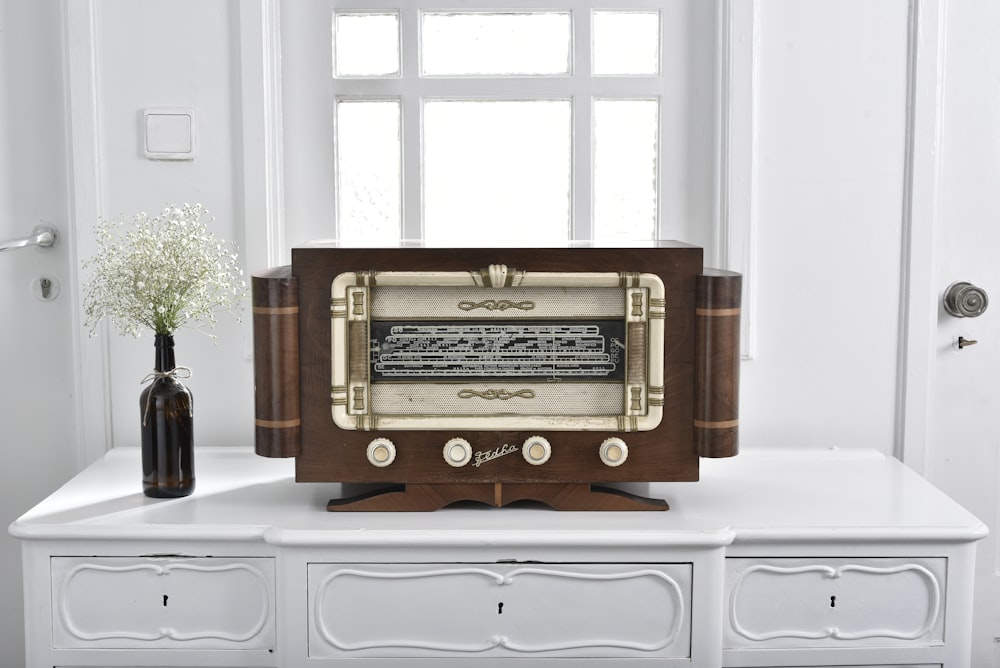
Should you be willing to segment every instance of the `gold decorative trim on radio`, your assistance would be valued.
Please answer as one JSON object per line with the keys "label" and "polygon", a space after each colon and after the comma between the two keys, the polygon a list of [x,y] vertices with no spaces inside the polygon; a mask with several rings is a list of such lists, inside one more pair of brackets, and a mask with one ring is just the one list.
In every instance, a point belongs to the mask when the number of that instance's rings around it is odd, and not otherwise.
{"label": "gold decorative trim on radio", "polygon": [[465,389],[458,392],[458,397],[464,399],[479,398],[489,400],[499,399],[505,401],[514,398],[534,399],[536,395],[534,391],[529,389],[524,389],[513,392],[510,392],[505,389],[501,389],[497,390],[491,389],[483,391]]}
{"label": "gold decorative trim on radio", "polygon": [[527,311],[535,309],[535,303],[531,301],[514,302],[506,299],[500,300],[495,300],[491,299],[478,302],[467,301],[462,301],[458,303],[458,308],[464,311],[470,311],[481,308],[493,311],[499,310],[504,311],[511,308]]}

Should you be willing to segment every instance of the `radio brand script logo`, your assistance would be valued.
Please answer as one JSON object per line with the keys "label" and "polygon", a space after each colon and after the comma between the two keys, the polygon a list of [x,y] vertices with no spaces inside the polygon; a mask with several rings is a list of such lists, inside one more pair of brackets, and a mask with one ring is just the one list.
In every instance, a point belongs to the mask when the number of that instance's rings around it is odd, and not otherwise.
{"label": "radio brand script logo", "polygon": [[478,467],[482,464],[506,455],[519,451],[520,447],[515,445],[505,444],[491,451],[482,451],[474,453],[474,466]]}

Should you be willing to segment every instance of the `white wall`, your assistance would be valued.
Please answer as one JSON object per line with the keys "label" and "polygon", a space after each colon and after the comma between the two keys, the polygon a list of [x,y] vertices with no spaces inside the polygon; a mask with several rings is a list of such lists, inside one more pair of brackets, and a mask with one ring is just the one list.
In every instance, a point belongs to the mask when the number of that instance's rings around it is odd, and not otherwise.
{"label": "white wall", "polygon": [[741,387],[741,441],[745,445],[874,447],[888,454],[893,453],[899,310],[906,102],[907,2],[769,0],[758,3],[758,83],[755,294],[752,312],[755,340],[754,359],[744,363]]}
{"label": "white wall", "polygon": [[[237,2],[214,0],[99,0],[95,5],[96,64],[100,205],[100,215],[109,217],[159,211],[168,203],[200,202],[215,216],[214,235],[241,243],[244,237],[241,133],[239,109],[239,47]],[[175,335],[177,363],[194,369],[189,385],[195,400],[196,444],[231,445],[252,443],[253,417],[250,316],[247,308],[242,323],[223,315],[217,328],[218,344],[196,331],[181,328]],[[109,373],[112,446],[128,446],[137,444],[140,382],[153,364],[152,336],[135,339],[112,336]],[[142,111],[154,107],[193,107],[197,137],[197,154],[193,161],[150,160],[143,156]]]}

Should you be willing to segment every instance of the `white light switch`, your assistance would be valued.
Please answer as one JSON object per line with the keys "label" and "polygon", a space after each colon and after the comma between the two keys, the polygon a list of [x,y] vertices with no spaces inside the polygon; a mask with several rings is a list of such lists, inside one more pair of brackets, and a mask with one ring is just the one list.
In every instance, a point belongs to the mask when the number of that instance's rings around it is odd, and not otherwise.
{"label": "white light switch", "polygon": [[194,112],[192,108],[152,108],[144,110],[144,153],[147,158],[158,160],[192,160],[196,154]]}

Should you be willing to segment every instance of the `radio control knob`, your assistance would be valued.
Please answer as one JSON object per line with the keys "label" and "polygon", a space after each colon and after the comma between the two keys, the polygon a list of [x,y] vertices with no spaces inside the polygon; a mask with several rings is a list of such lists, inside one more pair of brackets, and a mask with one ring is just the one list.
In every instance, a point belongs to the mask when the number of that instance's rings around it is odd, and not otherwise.
{"label": "radio control knob", "polygon": [[609,467],[615,467],[619,466],[625,462],[628,456],[628,448],[626,443],[620,438],[616,437],[612,437],[605,440],[600,446],[599,453],[602,462]]}
{"label": "radio control knob", "polygon": [[370,442],[367,448],[366,455],[369,462],[374,466],[381,468],[386,467],[393,463],[396,455],[396,449],[393,443],[389,439],[380,437],[375,439]]}
{"label": "radio control knob", "polygon": [[522,454],[524,458],[529,464],[536,465],[541,465],[547,462],[551,455],[551,446],[547,439],[538,435],[530,437],[524,441],[522,448]]}
{"label": "radio control knob", "polygon": [[443,455],[446,462],[453,467],[461,467],[467,464],[472,458],[472,448],[469,442],[463,438],[452,438],[446,442],[443,451]]}

